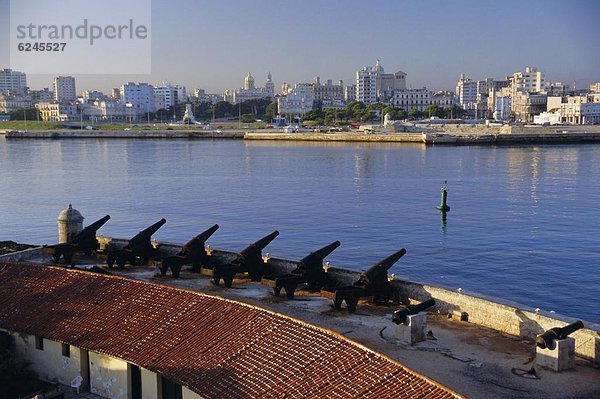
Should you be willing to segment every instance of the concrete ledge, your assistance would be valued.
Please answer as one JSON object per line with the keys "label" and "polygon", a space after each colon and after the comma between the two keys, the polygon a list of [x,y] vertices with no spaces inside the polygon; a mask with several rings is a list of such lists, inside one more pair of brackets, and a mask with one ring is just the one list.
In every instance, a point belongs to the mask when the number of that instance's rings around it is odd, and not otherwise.
{"label": "concrete ledge", "polygon": [[421,133],[401,133],[379,134],[349,133],[247,133],[243,136],[245,140],[278,140],[301,141],[327,141],[350,142],[406,142],[423,143],[423,138]]}

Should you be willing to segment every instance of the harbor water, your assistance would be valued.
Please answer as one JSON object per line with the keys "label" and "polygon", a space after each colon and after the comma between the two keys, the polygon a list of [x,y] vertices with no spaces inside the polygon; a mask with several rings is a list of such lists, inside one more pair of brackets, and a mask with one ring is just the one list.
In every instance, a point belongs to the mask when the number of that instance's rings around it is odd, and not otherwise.
{"label": "harbor water", "polygon": [[[408,252],[390,271],[397,278],[442,285],[454,289],[490,295],[598,323],[600,319],[600,229],[598,223],[600,196],[600,145],[509,146],[497,147],[428,147],[418,144],[268,142],[233,140],[148,140],[134,139],[6,140],[0,136],[0,239],[36,244],[51,244],[57,240],[56,216],[70,203],[86,217],[85,225],[109,213],[112,218],[99,232],[104,235],[127,238],[163,217],[168,221],[154,236],[158,241],[183,242],[217,222],[221,227],[208,242],[213,247],[236,251],[276,229],[282,234],[267,247],[270,256],[297,259],[336,239],[343,244],[327,258],[332,266],[363,270],[404,246]],[[436,208],[440,201],[440,188],[444,180],[448,180],[448,211],[445,223]]]}

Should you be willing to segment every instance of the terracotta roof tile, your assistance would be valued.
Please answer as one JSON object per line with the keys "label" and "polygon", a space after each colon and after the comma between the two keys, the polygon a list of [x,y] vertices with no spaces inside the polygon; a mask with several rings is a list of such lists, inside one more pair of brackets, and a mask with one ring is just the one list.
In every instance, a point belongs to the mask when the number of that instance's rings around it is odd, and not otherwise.
{"label": "terracotta roof tile", "polygon": [[198,293],[116,277],[35,265],[0,263],[0,328],[37,335],[120,358],[150,370],[179,383],[206,398],[232,398],[247,397],[280,398],[458,398],[457,394],[387,358],[329,331],[255,307]]}

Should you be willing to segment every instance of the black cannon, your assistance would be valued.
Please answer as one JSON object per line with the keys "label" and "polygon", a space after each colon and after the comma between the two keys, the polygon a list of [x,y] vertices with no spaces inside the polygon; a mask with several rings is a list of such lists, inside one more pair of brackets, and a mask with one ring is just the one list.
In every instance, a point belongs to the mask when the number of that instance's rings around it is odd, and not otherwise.
{"label": "black cannon", "polygon": [[247,272],[253,281],[260,281],[264,271],[264,262],[262,258],[262,250],[273,240],[279,235],[279,231],[275,231],[255,242],[239,252],[234,260],[225,264],[217,264],[212,267],[213,272],[212,277],[215,284],[218,286],[222,278],[226,287],[231,287],[234,278],[237,273],[242,273]]}
{"label": "black cannon", "polygon": [[375,304],[386,304],[390,301],[398,305],[399,301],[399,292],[393,287],[388,279],[387,272],[407,251],[403,248],[402,249],[375,264],[361,275],[358,281],[351,286],[333,287],[322,289],[322,296],[333,298],[335,309],[341,309],[341,305],[345,300],[349,312],[354,312],[360,298],[372,296]]}
{"label": "black cannon", "polygon": [[178,253],[173,256],[168,256],[163,259],[159,268],[163,277],[170,267],[174,278],[178,278],[182,267],[186,264],[191,264],[192,266],[191,271],[196,273],[200,272],[202,264],[207,264],[210,259],[210,255],[206,252],[205,245],[206,240],[212,236],[220,226],[216,224],[193,238],[186,243]]}
{"label": "black cannon", "polygon": [[418,304],[413,305],[409,305],[401,309],[395,311],[392,316],[392,321],[396,324],[401,324],[405,322],[408,316],[417,314],[435,305],[435,299],[430,299],[425,301]]}
{"label": "black cannon", "polygon": [[335,241],[320,249],[311,253],[299,261],[297,268],[289,274],[263,277],[262,283],[273,288],[275,296],[279,296],[282,288],[285,288],[287,299],[293,299],[298,285],[306,283],[311,291],[315,291],[320,290],[325,284],[327,278],[327,274],[323,267],[323,260],[338,247],[342,244],[338,241]]}
{"label": "black cannon", "polygon": [[123,268],[127,262],[140,265],[147,264],[150,258],[154,255],[155,251],[151,241],[151,236],[161,227],[167,222],[164,218],[154,224],[141,231],[128,241],[128,243],[124,248],[116,250],[108,251],[107,256],[107,263],[110,268],[116,263],[119,268]]}
{"label": "black cannon", "polygon": [[53,261],[58,262],[62,256],[66,263],[71,263],[73,255],[76,253],[82,253],[88,256],[100,248],[96,235],[97,231],[111,218],[107,215],[85,227],[82,231],[77,234],[71,243],[64,243],[46,247],[52,253]]}
{"label": "black cannon", "polygon": [[548,349],[552,350],[556,347],[555,341],[564,339],[574,332],[585,327],[582,321],[577,321],[563,327],[558,327],[552,328],[541,334],[536,337],[536,344],[539,348],[544,349],[548,348]]}

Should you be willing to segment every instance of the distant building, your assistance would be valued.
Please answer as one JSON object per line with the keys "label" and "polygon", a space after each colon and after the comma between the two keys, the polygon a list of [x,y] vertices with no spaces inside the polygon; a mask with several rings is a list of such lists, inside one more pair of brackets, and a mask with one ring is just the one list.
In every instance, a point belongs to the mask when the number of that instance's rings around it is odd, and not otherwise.
{"label": "distant building", "polygon": [[344,88],[343,81],[338,81],[338,84],[333,84],[332,80],[327,80],[324,84],[320,82],[320,77],[317,76],[313,84],[313,90],[314,100],[317,101],[329,100],[344,101]]}
{"label": "distant building", "polygon": [[311,84],[299,84],[286,95],[277,98],[278,108],[278,113],[283,116],[288,115],[292,116],[291,120],[298,116],[301,116],[309,111],[313,109],[314,101],[314,97]]}
{"label": "distant building", "polygon": [[356,101],[356,86],[354,83],[353,85],[349,85],[345,86],[344,91],[344,100],[347,104]]}
{"label": "distant building", "polygon": [[464,73],[462,73],[459,78],[457,83],[455,92],[458,103],[459,106],[465,110],[470,110],[475,109],[477,100],[477,82],[466,78]]}
{"label": "distant building", "polygon": [[30,94],[15,94],[19,92],[15,92],[14,94],[5,94],[8,93],[13,93],[13,91],[8,91],[4,92],[0,92],[0,113],[7,113],[23,108],[30,108],[32,105],[32,99]]}
{"label": "distant building", "polygon": [[407,112],[412,110],[425,111],[426,107],[432,105],[432,99],[433,93],[425,88],[418,89],[408,89],[395,91],[392,103],[393,106],[400,108]]}
{"label": "distant building", "polygon": [[245,77],[244,82],[244,87],[243,85],[244,90],[254,90],[255,88],[255,82],[250,72],[247,73],[249,74]]}
{"label": "distant building", "polygon": [[594,82],[596,83],[592,83],[589,87],[589,91],[593,93],[600,93],[600,82]]}
{"label": "distant building", "polygon": [[187,101],[187,94],[185,86],[174,86],[167,82],[164,82],[154,87],[154,93],[155,109],[168,109],[171,107]]}
{"label": "distant building", "polygon": [[121,95],[120,88],[113,88],[112,90],[111,97],[113,100],[117,100],[121,99]]}
{"label": "distant building", "polygon": [[9,91],[13,92],[24,93],[27,88],[26,74],[22,72],[15,71],[10,69],[2,69],[0,72],[0,92],[5,93],[9,92]]}
{"label": "distant building", "polygon": [[58,102],[64,102],[75,101],[77,98],[76,87],[75,82],[75,78],[71,76],[59,76],[54,78],[53,83],[54,100]]}
{"label": "distant building", "polygon": [[518,91],[532,93],[537,93],[544,92],[546,88],[545,75],[535,67],[526,67],[524,72],[517,72],[513,73],[512,77],[509,77],[514,92]]}
{"label": "distant building", "polygon": [[236,104],[247,100],[256,99],[269,98],[273,98],[274,94],[274,86],[270,72],[267,77],[267,81],[265,87],[261,87],[259,88],[255,87],[255,81],[251,73],[249,73],[244,79],[243,87],[233,91],[233,103]]}
{"label": "distant building", "polygon": [[120,93],[121,100],[126,104],[130,104],[136,113],[141,112],[145,113],[156,111],[154,91],[154,86],[147,83],[137,83],[129,82],[121,86]]}
{"label": "distant building", "polygon": [[54,93],[50,90],[47,88],[43,88],[45,89],[37,90],[29,90],[29,94],[31,95],[32,103],[34,104],[40,102],[49,102],[53,100],[54,98]]}
{"label": "distant building", "polygon": [[379,59],[374,66],[367,66],[356,72],[356,89],[355,100],[360,101],[366,104],[378,102],[388,102],[393,98],[395,90],[402,90],[406,89],[406,72],[398,71],[393,74],[385,74],[384,69],[381,65]]}
{"label": "distant building", "polygon": [[265,94],[269,96],[271,98],[273,98],[275,94],[275,87],[274,82],[273,82],[271,73],[269,72],[267,76],[267,80],[265,84],[265,88],[264,90]]}
{"label": "distant building", "polygon": [[534,93],[518,91],[511,96],[511,113],[518,120],[529,123],[533,122],[534,115],[540,114],[546,110],[547,102],[547,93]]}
{"label": "distant building", "polygon": [[454,92],[446,91],[438,91],[431,96],[431,105],[435,105],[441,108],[450,108],[454,106],[455,98]]}
{"label": "distant building", "polygon": [[97,100],[101,100],[108,99],[106,95],[99,91],[91,90],[84,90],[83,93],[82,97],[85,103],[86,102],[92,102]]}
{"label": "distant building", "polygon": [[80,118],[78,111],[77,105],[75,103],[63,102],[40,102],[34,106],[39,110],[40,119],[44,121],[66,121],[79,120]]}

